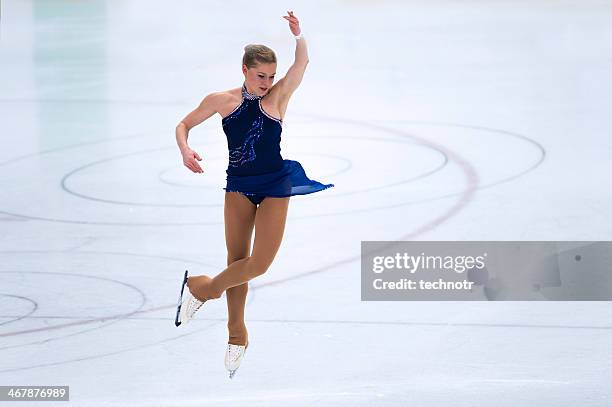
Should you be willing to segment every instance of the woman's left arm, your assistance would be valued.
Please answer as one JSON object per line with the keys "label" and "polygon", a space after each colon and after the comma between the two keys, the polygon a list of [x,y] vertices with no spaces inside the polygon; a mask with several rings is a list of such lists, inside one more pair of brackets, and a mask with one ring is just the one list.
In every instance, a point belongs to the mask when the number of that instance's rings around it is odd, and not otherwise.
{"label": "woman's left arm", "polygon": [[[294,91],[295,91],[301,82],[309,60],[307,46],[304,37],[300,37],[296,42],[295,58],[294,62],[288,70],[284,78],[279,80],[280,99],[286,102]],[[299,21],[292,11],[288,11],[288,16],[284,16],[282,17],[288,20],[290,29],[294,36],[300,36],[301,32]]]}

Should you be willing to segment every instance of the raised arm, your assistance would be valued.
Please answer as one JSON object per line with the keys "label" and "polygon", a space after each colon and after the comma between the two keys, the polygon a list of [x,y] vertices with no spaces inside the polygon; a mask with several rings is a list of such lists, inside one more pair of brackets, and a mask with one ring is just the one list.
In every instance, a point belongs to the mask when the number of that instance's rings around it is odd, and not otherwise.
{"label": "raised arm", "polygon": [[201,158],[196,151],[192,151],[187,142],[189,130],[209,118],[216,113],[219,100],[219,96],[216,92],[205,97],[197,108],[191,112],[184,118],[179,123],[176,128],[176,140],[182,155],[184,165],[193,172],[202,173],[202,169],[196,160],[201,161]]}
{"label": "raised arm", "polygon": [[288,11],[288,16],[283,16],[289,23],[289,27],[294,36],[300,36],[296,41],[295,57],[294,62],[288,70],[285,76],[279,80],[279,84],[281,100],[287,101],[293,92],[297,89],[301,82],[305,72],[309,60],[307,46],[304,37],[301,37],[301,29],[299,23],[299,21],[292,11]]}

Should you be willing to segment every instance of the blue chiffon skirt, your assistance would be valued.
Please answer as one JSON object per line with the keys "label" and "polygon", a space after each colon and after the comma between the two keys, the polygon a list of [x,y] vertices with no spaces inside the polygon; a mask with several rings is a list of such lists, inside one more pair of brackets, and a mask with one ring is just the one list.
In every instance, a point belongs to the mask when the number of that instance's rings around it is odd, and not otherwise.
{"label": "blue chiffon skirt", "polygon": [[301,164],[297,161],[289,160],[285,159],[283,167],[278,171],[257,175],[245,176],[227,175],[227,185],[223,189],[229,192],[240,192],[246,195],[253,195],[275,197],[287,197],[295,195],[304,195],[320,191],[334,186],[334,184],[323,184],[308,178]]}

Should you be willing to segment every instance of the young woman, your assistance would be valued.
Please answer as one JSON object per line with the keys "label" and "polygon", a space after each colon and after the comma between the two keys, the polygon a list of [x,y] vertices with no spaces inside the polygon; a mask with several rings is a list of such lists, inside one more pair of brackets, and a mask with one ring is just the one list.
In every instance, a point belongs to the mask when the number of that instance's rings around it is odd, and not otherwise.
{"label": "young woman", "polygon": [[[187,115],[177,126],[176,137],[185,166],[195,173],[203,172],[198,162],[203,159],[188,146],[187,140],[190,129],[217,113],[221,115],[223,129],[227,137],[229,152],[224,212],[228,267],[213,278],[205,275],[188,277],[186,272],[183,284],[188,286],[184,301],[180,304],[176,324],[187,323],[205,301],[220,298],[225,291],[227,299],[229,339],[225,357],[225,364],[232,377],[239,366],[248,344],[248,335],[244,319],[244,310],[249,280],[261,275],[268,270],[280,246],[284,231],[290,196],[309,194],[331,187],[309,179],[299,162],[283,159],[280,153],[280,144],[283,119],[291,96],[300,84],[309,61],[306,44],[297,17],[290,11],[284,17],[289,23],[289,27],[296,39],[295,61],[283,78],[274,83],[277,64],[275,53],[265,45],[249,45],[245,47],[242,69],[245,79],[242,87],[210,94],[204,98],[199,107]],[[253,227],[255,235],[252,253],[250,249]]]}

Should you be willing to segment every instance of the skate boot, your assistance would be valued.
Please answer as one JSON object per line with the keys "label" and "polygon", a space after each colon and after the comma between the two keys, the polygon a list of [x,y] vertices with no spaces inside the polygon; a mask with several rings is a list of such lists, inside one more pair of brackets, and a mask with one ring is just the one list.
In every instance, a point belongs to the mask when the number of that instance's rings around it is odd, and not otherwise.
{"label": "skate boot", "polygon": [[[200,308],[206,300],[201,301],[194,297],[188,289],[184,293],[184,288],[187,282],[188,277],[187,276],[189,271],[185,271],[183,282],[180,293],[175,322],[175,324],[177,327],[182,324],[186,324],[193,318],[195,314]],[[183,296],[185,297],[183,300]]]}
{"label": "skate boot", "polygon": [[246,345],[242,345],[228,344],[225,356],[225,366],[229,373],[229,378],[232,379],[240,365],[249,344],[248,345],[248,341]]}

